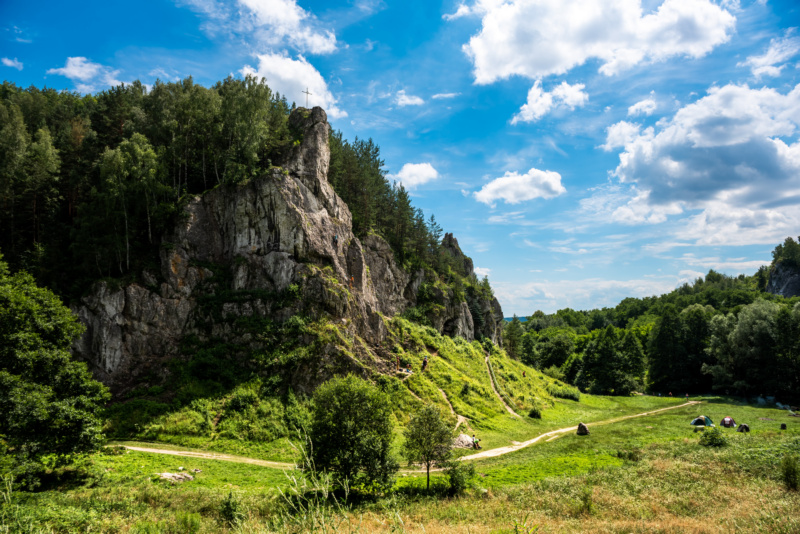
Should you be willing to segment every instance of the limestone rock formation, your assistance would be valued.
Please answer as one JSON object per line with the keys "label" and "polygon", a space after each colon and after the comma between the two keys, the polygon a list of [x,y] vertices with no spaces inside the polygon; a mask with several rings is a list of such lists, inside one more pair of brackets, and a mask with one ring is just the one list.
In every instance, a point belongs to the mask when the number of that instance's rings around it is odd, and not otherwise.
{"label": "limestone rock formation", "polygon": [[774,294],[783,296],[787,298],[800,295],[800,268],[793,265],[788,265],[783,262],[777,262],[771,270],[766,289],[767,292]]}
{"label": "limestone rock formation", "polygon": [[[244,318],[267,318],[280,324],[298,313],[315,319],[326,318],[350,335],[360,337],[368,345],[378,345],[387,333],[384,320],[416,304],[419,289],[425,281],[425,272],[407,273],[397,265],[389,245],[380,236],[370,235],[362,242],[353,234],[351,212],[327,181],[330,153],[328,143],[330,128],[324,110],[298,108],[289,118],[289,127],[303,135],[282,166],[244,184],[221,186],[191,200],[175,228],[162,239],[160,277],[150,272],[141,273],[145,285],[135,283],[116,289],[100,281],[74,310],[88,329],[74,345],[75,355],[88,362],[98,378],[119,392],[147,373],[166,374],[166,361],[179,355],[182,341],[189,335],[203,344],[221,340],[242,349],[257,349],[261,342],[237,327]],[[480,334],[497,341],[504,317],[496,299],[485,299],[471,308],[445,290],[434,296],[440,304],[433,325],[442,333],[471,339]],[[338,359],[337,372],[378,365],[373,354],[343,354],[330,345],[321,351],[320,359]],[[450,233],[444,245],[472,271],[472,262],[463,254]],[[328,377],[309,366],[298,371],[315,383]],[[472,313],[480,314],[481,329],[476,333]]]}

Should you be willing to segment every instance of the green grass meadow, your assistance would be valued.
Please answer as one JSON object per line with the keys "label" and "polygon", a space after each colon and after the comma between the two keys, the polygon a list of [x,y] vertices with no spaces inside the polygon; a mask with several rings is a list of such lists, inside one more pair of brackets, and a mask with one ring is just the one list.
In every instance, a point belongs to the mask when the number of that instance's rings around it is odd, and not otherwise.
{"label": "green grass meadow", "polygon": [[[425,474],[403,466],[392,491],[384,495],[329,493],[327,485],[293,470],[237,462],[120,450],[119,444],[176,450],[225,453],[255,459],[292,464],[300,458],[297,448],[310,407],[309,397],[271,393],[260,378],[243,381],[226,390],[196,387],[205,394],[182,403],[158,389],[144,390],[109,412],[110,448],[79,460],[76,466],[52,472],[38,492],[26,492],[6,480],[0,491],[0,532],[57,533],[367,532],[486,533],[580,532],[647,533],[800,532],[800,492],[788,489],[783,464],[788,456],[800,455],[800,417],[790,417],[787,411],[725,397],[698,397],[698,405],[680,406],[686,400],[651,396],[609,397],[585,395],[509,358],[503,351],[489,348],[496,390],[520,417],[509,414],[492,388],[493,381],[485,360],[487,348],[479,343],[447,338],[401,319],[390,320],[385,368],[392,369],[397,357],[417,371],[410,375],[375,374],[374,379],[391,397],[396,421],[394,451],[399,457],[403,428],[412,413],[424,403],[436,404],[456,426],[450,407],[468,419],[464,432],[477,434],[485,450],[504,447],[583,422],[591,429],[588,437],[565,431],[503,456],[472,461],[478,473],[463,496],[447,497],[445,475],[432,473],[432,493],[425,492]],[[702,413],[718,424],[724,415],[751,426],[749,435],[722,428],[719,447],[704,446],[689,422]],[[194,480],[177,483],[161,480],[158,473],[190,473]],[[533,407],[541,409],[541,419],[527,416]],[[667,408],[671,409],[629,419],[620,418]],[[424,356],[429,358],[428,370],[419,373]],[[458,455],[474,454],[473,450],[459,450]]]}

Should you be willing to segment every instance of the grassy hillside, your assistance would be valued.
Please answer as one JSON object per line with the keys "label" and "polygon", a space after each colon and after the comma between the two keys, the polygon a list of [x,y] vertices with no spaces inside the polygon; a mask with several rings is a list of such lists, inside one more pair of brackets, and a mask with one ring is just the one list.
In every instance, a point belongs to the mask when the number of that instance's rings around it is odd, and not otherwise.
{"label": "grassy hillside", "polygon": [[[442,336],[433,329],[397,317],[385,322],[390,335],[382,346],[368,352],[363,341],[340,331],[332,324],[312,326],[346,355],[359,352],[364,374],[392,396],[398,439],[409,416],[424,403],[434,403],[450,416],[454,427],[457,414],[467,418],[465,432],[477,433],[487,447],[506,445],[512,440],[526,439],[540,430],[578,419],[595,420],[606,417],[612,406],[595,406],[593,401],[580,403],[554,396],[580,397],[576,389],[558,382],[511,358],[496,346]],[[255,372],[244,376],[224,392],[208,386],[203,380],[182,374],[183,378],[172,385],[159,386],[136,392],[129,400],[109,408],[108,435],[113,438],[166,443],[205,450],[248,455],[269,460],[286,461],[296,459],[297,454],[290,441],[300,441],[308,419],[310,398],[290,389],[276,392],[272,375]],[[527,416],[534,406],[541,411],[541,419],[533,419]],[[403,368],[411,367],[413,373],[395,372],[398,357]],[[505,409],[503,399],[520,417],[513,416]],[[430,360],[427,370],[421,373],[423,358]],[[496,381],[494,392],[487,356]],[[286,357],[289,366],[297,364],[293,358]]]}

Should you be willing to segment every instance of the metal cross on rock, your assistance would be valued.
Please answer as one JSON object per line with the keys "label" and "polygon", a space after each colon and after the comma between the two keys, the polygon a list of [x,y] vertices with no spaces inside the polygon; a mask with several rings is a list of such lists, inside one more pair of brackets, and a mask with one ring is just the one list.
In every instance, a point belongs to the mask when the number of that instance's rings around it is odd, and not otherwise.
{"label": "metal cross on rock", "polygon": [[308,106],[308,96],[313,94],[308,91],[308,88],[306,88],[306,90],[302,92],[305,94],[306,94],[306,109]]}

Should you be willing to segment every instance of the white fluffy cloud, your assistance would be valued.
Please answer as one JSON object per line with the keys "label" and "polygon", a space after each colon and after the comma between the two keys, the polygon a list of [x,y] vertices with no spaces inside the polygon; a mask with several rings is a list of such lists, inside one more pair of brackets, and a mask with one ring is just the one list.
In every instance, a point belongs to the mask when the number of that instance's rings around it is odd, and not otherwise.
{"label": "white fluffy cloud", "polygon": [[322,106],[330,116],[334,118],[346,117],[347,113],[337,107],[337,100],[330,91],[322,75],[302,55],[295,59],[279,54],[263,54],[258,56],[258,66],[256,70],[247,64],[241,71],[242,75],[251,74],[265,78],[270,88],[286,96],[288,100],[304,104],[305,100],[303,92],[307,88],[311,95],[309,99],[309,107]]}
{"label": "white fluffy cloud", "polygon": [[23,70],[23,63],[16,58],[12,59],[4,57],[0,59],[2,62],[2,64],[8,67],[14,68],[20,71]]}
{"label": "white fluffy cloud", "polygon": [[764,75],[771,76],[779,76],[785,65],[780,65],[800,53],[800,37],[792,37],[787,31],[787,35],[781,39],[772,39],[767,50],[763,55],[755,56],[750,56],[743,62],[738,63],[737,66],[741,66],[750,67],[753,75],[759,78]]}
{"label": "white fluffy cloud", "polygon": [[594,58],[601,63],[600,72],[606,75],[613,75],[640,63],[661,61],[674,56],[701,57],[729,39],[735,25],[735,17],[728,11],[710,0],[665,0],[653,13],[645,14],[640,0],[501,0],[480,0],[471,7],[460,8],[451,18],[475,13],[483,15],[481,30],[463,47],[473,64],[476,84],[487,84],[516,74],[536,79],[555,74],[562,74]]}
{"label": "white fluffy cloud", "polygon": [[123,82],[117,79],[119,72],[101,64],[91,62],[85,57],[68,57],[64,67],[48,69],[45,73],[60,75],[69,78],[75,85],[76,90],[83,93],[90,93],[101,87],[103,88],[122,84]]}
{"label": "white fluffy cloud", "polygon": [[690,211],[694,213],[681,221],[675,236],[701,244],[748,244],[780,241],[780,235],[792,235],[800,222],[800,153],[800,84],[784,95],[771,88],[751,89],[746,84],[710,88],[707,95],[681,109],[670,119],[660,121],[656,127],[638,131],[638,126],[623,122],[609,127],[606,147],[625,146],[614,174],[623,182],[636,184],[631,197],[611,212],[613,220],[630,224],[663,222],[670,215]]}
{"label": "white fluffy cloud", "polygon": [[230,34],[240,36],[257,45],[271,47],[289,45],[302,52],[317,54],[327,54],[336,50],[337,44],[334,32],[321,28],[315,17],[300,7],[295,0],[239,0],[235,3],[221,0],[175,0],[180,4],[186,5],[208,17],[202,28],[211,35],[222,34]]}
{"label": "white fluffy cloud", "polygon": [[419,186],[439,178],[439,173],[429,162],[415,164],[411,163],[406,163],[397,174],[390,174],[386,176],[391,180],[395,180],[401,183],[406,189],[414,189]]}
{"label": "white fluffy cloud", "polygon": [[491,274],[491,270],[492,269],[488,268],[475,267],[474,270],[475,274],[482,277],[485,276],[489,276],[490,272]]}
{"label": "white fluffy cloud", "polygon": [[638,102],[628,108],[628,116],[635,116],[642,115],[649,116],[657,109],[657,105],[654,99],[651,97]]}
{"label": "white fluffy cloud", "polygon": [[411,95],[406,94],[405,90],[399,90],[396,95],[396,104],[401,107],[410,106],[417,106],[422,105],[425,103],[423,99],[417,96]]}
{"label": "white fluffy cloud", "polygon": [[[621,121],[606,128],[607,138],[605,144],[600,146],[606,151],[610,151],[616,148],[623,147],[632,141],[637,138],[641,129],[640,125],[625,121]],[[652,128],[648,130],[652,133]]]}
{"label": "white fluffy cloud", "polygon": [[573,110],[577,107],[582,107],[588,99],[588,94],[583,91],[585,84],[577,84],[573,85],[563,82],[549,93],[542,89],[541,80],[537,80],[528,92],[527,101],[520,109],[519,113],[514,116],[511,122],[515,124],[519,122],[535,122],[555,108],[568,108]]}
{"label": "white fluffy cloud", "polygon": [[480,191],[474,192],[474,196],[478,201],[492,206],[498,199],[510,204],[515,204],[537,198],[550,199],[567,192],[561,182],[561,176],[558,172],[540,170],[532,168],[525,174],[520,175],[516,172],[506,172],[504,176],[495,179],[483,186]]}

